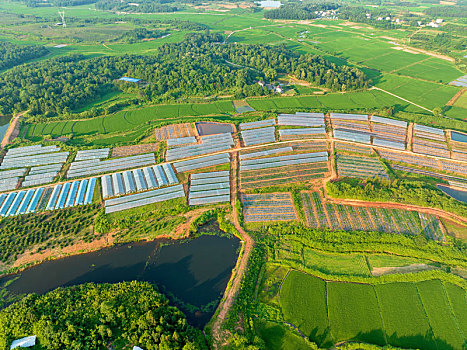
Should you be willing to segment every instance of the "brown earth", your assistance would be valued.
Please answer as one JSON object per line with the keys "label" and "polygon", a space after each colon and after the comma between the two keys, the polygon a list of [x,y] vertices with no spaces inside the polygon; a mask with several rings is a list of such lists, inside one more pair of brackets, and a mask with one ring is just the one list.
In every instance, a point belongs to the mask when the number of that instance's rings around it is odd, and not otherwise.
{"label": "brown earth", "polygon": [[213,345],[214,349],[220,348],[223,344],[228,332],[222,329],[222,325],[226,318],[231,308],[240,289],[244,274],[245,274],[248,266],[248,261],[251,254],[254,243],[253,239],[242,229],[235,209],[235,205],[237,200],[238,166],[238,153],[236,152],[232,155],[231,176],[231,189],[232,221],[241,237],[242,241],[242,251],[235,267],[232,272],[232,275],[229,281],[228,286],[225,291],[224,296],[217,309],[214,322],[211,329],[213,340]]}
{"label": "brown earth", "polygon": [[371,272],[373,276],[380,276],[384,275],[397,273],[399,274],[410,273],[428,270],[436,269],[436,267],[424,264],[411,264],[411,265],[399,267],[385,267],[373,268]]}
{"label": "brown earth", "polygon": [[146,153],[154,152],[156,151],[158,147],[158,143],[151,143],[147,144],[132,145],[126,146],[121,146],[113,148],[112,152],[111,157],[122,157],[136,155]]}
{"label": "brown earth", "polygon": [[14,139],[19,136],[20,130],[20,122],[19,124],[20,118],[27,112],[23,112],[17,115],[11,120],[10,125],[2,141],[1,142],[1,148],[3,148],[7,145]]}
{"label": "brown earth", "polygon": [[446,104],[446,106],[453,106],[458,99],[467,91],[466,89],[462,89],[456,93]]}

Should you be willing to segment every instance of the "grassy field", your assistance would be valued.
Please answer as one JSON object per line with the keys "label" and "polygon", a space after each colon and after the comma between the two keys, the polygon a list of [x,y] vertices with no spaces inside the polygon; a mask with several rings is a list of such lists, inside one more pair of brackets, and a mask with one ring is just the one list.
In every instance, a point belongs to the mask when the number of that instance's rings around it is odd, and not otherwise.
{"label": "grassy field", "polygon": [[400,267],[410,265],[416,263],[420,263],[420,260],[392,255],[369,255],[368,258],[369,263],[372,268],[385,267]]}
{"label": "grassy field", "polygon": [[329,342],[356,341],[384,345],[388,344],[404,348],[443,349],[461,349],[464,345],[464,335],[466,324],[467,307],[465,291],[459,287],[451,284],[444,285],[440,280],[431,280],[414,283],[410,282],[395,282],[373,285],[369,284],[326,281],[307,274],[292,270],[284,279],[280,293],[280,304],[285,321],[293,324],[312,340],[323,346],[329,346]]}
{"label": "grassy field", "polygon": [[369,276],[370,272],[364,256],[355,254],[338,254],[319,252],[308,248],[304,248],[303,253],[305,264],[309,268],[321,271],[324,273],[329,273],[339,275]]}

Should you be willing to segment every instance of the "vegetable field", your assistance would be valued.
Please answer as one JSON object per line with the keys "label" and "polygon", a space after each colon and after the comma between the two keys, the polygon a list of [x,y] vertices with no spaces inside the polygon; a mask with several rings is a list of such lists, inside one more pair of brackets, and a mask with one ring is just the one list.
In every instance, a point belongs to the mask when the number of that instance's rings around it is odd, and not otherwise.
{"label": "vegetable field", "polygon": [[411,211],[395,209],[355,206],[335,204],[324,202],[318,192],[303,192],[302,195],[306,219],[309,227],[318,228],[329,228],[334,230],[359,231],[375,231],[391,233],[417,235],[424,234],[427,238],[435,240],[444,240],[444,236],[441,228],[441,224],[438,218],[430,214],[419,213],[415,211]]}
{"label": "vegetable field", "polygon": [[[464,346],[463,325],[465,318],[461,313],[467,308],[465,291],[456,285],[444,284],[438,280],[415,282],[393,282],[374,285],[362,283],[357,284],[333,281],[325,281],[311,275],[291,270],[284,280],[280,292],[280,303],[285,321],[293,324],[303,333],[321,346],[328,346],[332,343],[347,341],[369,342],[383,346],[387,344],[405,348],[439,349],[460,349]],[[455,299],[455,305],[450,301]]]}
{"label": "vegetable field", "polygon": [[291,193],[271,193],[267,194],[242,194],[242,200],[244,211],[244,218],[246,222],[277,221],[283,221],[296,220],[297,218],[292,200]]}

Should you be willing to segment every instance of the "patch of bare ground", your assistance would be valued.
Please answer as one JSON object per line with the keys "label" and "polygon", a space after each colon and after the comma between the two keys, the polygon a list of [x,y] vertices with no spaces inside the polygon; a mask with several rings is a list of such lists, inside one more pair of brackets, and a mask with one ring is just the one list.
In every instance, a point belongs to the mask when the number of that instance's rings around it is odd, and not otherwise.
{"label": "patch of bare ground", "polygon": [[372,271],[372,275],[375,276],[380,276],[390,274],[394,274],[396,273],[401,274],[417,272],[421,271],[430,270],[436,269],[436,267],[425,264],[411,264],[411,265],[399,267],[383,267],[373,268]]}
{"label": "patch of bare ground", "polygon": [[52,259],[89,252],[98,250],[105,247],[113,245],[114,240],[113,231],[100,238],[89,242],[80,241],[63,248],[58,247],[44,250],[39,252],[32,253],[28,251],[19,256],[15,261],[11,267],[16,268],[28,265],[36,264],[46,260]]}
{"label": "patch of bare ground", "polygon": [[20,118],[27,112],[23,112],[13,117],[1,143],[1,148],[3,148],[11,142],[17,137],[19,136],[20,130],[20,122],[19,124]]}
{"label": "patch of bare ground", "polygon": [[254,241],[243,229],[240,224],[237,212],[235,209],[235,205],[237,200],[238,170],[238,152],[232,153],[231,174],[231,196],[232,214],[230,218],[239,234],[242,240],[242,248],[236,265],[232,272],[232,274],[227,287],[224,293],[224,296],[217,309],[215,321],[213,322],[211,332],[213,339],[213,348],[216,349],[222,348],[228,336],[229,332],[223,329],[222,325],[226,318],[231,308],[240,289],[243,278],[247,271],[248,261],[254,246]]}
{"label": "patch of bare ground", "polygon": [[135,145],[123,146],[115,147],[112,151],[111,157],[121,157],[141,154],[146,153],[154,152],[157,150],[158,144],[159,143],[151,143],[147,144],[143,144]]}
{"label": "patch of bare ground", "polygon": [[461,89],[463,90],[459,90],[446,104],[446,106],[453,106],[458,99],[467,91],[466,89]]}

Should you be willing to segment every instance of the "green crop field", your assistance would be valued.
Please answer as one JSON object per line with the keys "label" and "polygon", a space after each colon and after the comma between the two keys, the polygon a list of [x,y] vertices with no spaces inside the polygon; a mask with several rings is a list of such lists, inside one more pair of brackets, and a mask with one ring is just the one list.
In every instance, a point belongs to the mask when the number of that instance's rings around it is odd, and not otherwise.
{"label": "green crop field", "polygon": [[283,283],[280,292],[280,302],[284,315],[284,319],[297,327],[313,341],[320,343],[325,343],[330,340],[328,330],[326,294],[326,282],[317,278],[312,278],[308,275],[297,271],[290,271]]}
{"label": "green crop field", "polygon": [[464,335],[467,334],[467,309],[466,296],[467,298],[466,292],[457,286],[451,283],[445,283],[444,286],[446,293],[450,303],[451,309],[457,321],[460,330]]}
{"label": "green crop field", "polygon": [[338,342],[351,340],[382,345],[388,344],[404,348],[415,348],[445,350],[463,348],[465,340],[463,336],[465,333],[467,308],[465,291],[459,287],[448,282],[445,286],[440,280],[431,280],[414,283],[410,282],[393,282],[382,284],[374,284],[325,281],[311,275],[292,270],[283,282],[280,294],[280,305],[286,322],[290,322],[297,327],[312,340],[322,345],[327,341]]}
{"label": "green crop field", "polygon": [[383,319],[385,329],[389,342],[393,345],[401,347],[410,348],[421,347],[425,349],[437,349],[435,341],[433,339],[432,334],[428,320],[425,315],[423,306],[421,301],[415,284],[402,282],[400,283],[395,283],[379,285],[375,286]]}
{"label": "green crop field", "polygon": [[[39,123],[33,127],[29,127],[26,136],[27,138],[32,139],[38,138],[47,135],[54,137],[71,134],[75,137],[86,137],[99,134],[101,136],[116,133],[125,133],[133,135],[136,131],[135,138],[148,128],[147,122],[154,122],[154,127],[163,123],[176,123],[182,117],[209,115],[227,114],[234,113],[234,109],[231,101],[217,101],[213,103],[197,104],[161,105],[133,110],[129,110],[121,111],[109,116],[77,121],[69,121],[46,123]],[[111,136],[123,140],[121,135],[115,135]],[[131,142],[132,137],[124,137]],[[108,144],[108,141],[103,142]]]}
{"label": "green crop field", "polygon": [[287,97],[257,98],[251,98],[247,100],[250,106],[256,110],[271,111],[284,109],[303,108],[331,110],[364,110],[376,108],[380,108],[386,106],[396,105],[399,110],[421,112],[422,110],[386,93],[374,90],[359,92],[353,92],[342,94],[333,93],[324,95]]}
{"label": "green crop field", "polygon": [[336,282],[327,282],[327,300],[329,312],[329,321],[333,338],[341,341],[346,340],[354,340],[372,343],[382,345],[386,343],[384,335],[382,322],[379,309],[378,302],[373,286],[366,284],[359,284]]}
{"label": "green crop field", "polygon": [[394,74],[383,74],[383,76],[377,81],[376,86],[427,108],[431,109],[444,106],[459,90],[457,87],[413,79],[406,77],[398,76]]}
{"label": "green crop field", "polygon": [[442,283],[438,280],[431,280],[417,283],[417,288],[434,335],[438,344],[444,342],[450,345],[455,349],[461,349],[465,344],[465,340],[460,331],[460,328],[454,316],[453,312]]}

